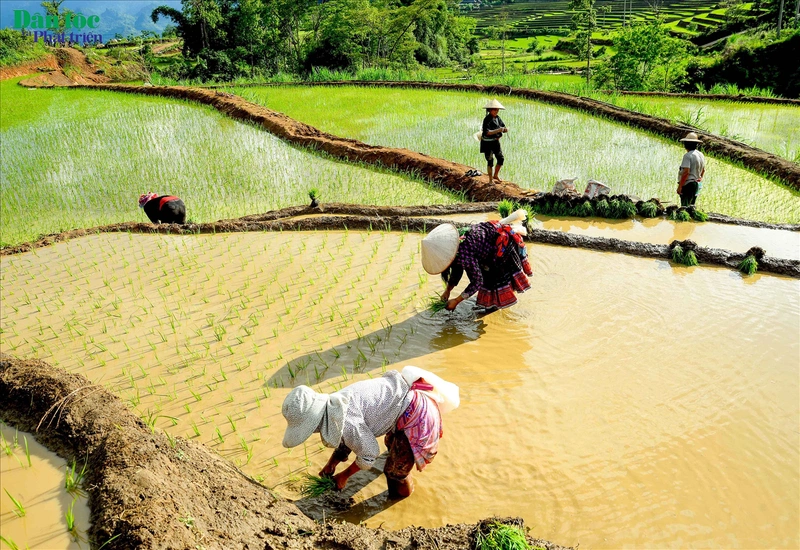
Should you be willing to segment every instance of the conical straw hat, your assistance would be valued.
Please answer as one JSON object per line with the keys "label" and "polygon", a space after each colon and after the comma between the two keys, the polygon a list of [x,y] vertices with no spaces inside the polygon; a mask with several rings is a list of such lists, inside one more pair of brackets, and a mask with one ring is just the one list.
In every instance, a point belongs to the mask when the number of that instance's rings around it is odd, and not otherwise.
{"label": "conical straw hat", "polygon": [[484,108],[485,109],[498,109],[503,110],[505,109],[499,101],[495,99],[493,99],[487,103]]}
{"label": "conical straw hat", "polygon": [[423,269],[430,274],[437,274],[441,273],[451,265],[457,253],[459,242],[459,236],[458,231],[453,224],[441,224],[432,230],[421,242],[421,252]]}
{"label": "conical straw hat", "polygon": [[702,143],[702,142],[698,137],[698,136],[695,132],[691,132],[686,135],[687,136],[679,141],[684,142],[689,142]]}

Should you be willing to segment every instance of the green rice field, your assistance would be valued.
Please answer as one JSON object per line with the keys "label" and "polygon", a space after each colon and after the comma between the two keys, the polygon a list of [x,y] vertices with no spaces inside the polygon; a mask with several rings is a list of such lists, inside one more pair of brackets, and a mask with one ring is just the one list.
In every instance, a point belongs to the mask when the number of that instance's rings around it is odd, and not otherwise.
{"label": "green rice field", "polygon": [[318,188],[322,202],[350,202],[384,205],[442,204],[456,201],[459,197],[395,173],[344,163],[289,146],[264,130],[227,118],[211,108],[174,100],[87,90],[30,90],[16,86],[17,79],[0,83],[3,99],[0,111],[0,178],[2,182],[0,220],[0,242],[5,246],[63,230],[136,220],[149,221],[137,205],[138,195],[150,191],[179,195],[186,203],[189,220],[207,222],[307,203],[309,189]]}
{"label": "green rice field", "polygon": [[[676,201],[677,170],[684,151],[680,144],[616,123],[571,110],[526,100],[500,97],[507,109],[501,116],[511,131],[502,140],[507,163],[500,176],[527,188],[548,189],[560,178],[578,177],[578,186],[593,178],[609,184],[613,192],[623,192],[645,198],[658,197],[665,201]],[[288,87],[245,88],[233,90],[244,97],[329,132],[375,144],[405,148],[463,163],[485,170],[485,162],[472,135],[479,130],[484,113],[482,107],[489,98],[479,94],[425,90],[349,87]],[[703,190],[698,203],[703,209],[738,217],[776,222],[800,223],[800,193],[726,161],[709,157]],[[788,127],[782,125],[780,132],[789,132]]]}
{"label": "green rice field", "polygon": [[743,142],[795,162],[800,162],[800,107],[762,104],[748,104],[724,101],[712,101],[684,98],[634,96],[631,95],[598,95],[597,98],[624,108],[668,119],[677,122],[685,122],[710,132]]}

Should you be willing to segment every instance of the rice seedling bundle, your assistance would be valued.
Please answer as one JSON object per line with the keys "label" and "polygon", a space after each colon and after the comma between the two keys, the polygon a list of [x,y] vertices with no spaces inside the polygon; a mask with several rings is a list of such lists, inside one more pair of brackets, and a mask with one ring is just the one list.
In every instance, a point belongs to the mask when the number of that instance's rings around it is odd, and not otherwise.
{"label": "rice seedling bundle", "polygon": [[322,495],[331,490],[336,490],[336,483],[332,477],[311,475],[312,474],[306,474],[301,486],[300,489],[301,494],[305,497],[317,497]]}
{"label": "rice seedling bundle", "polygon": [[515,208],[515,204],[510,200],[504,199],[498,205],[498,211],[500,215],[501,219],[508,217]]}
{"label": "rice seedling bundle", "polygon": [[758,262],[754,255],[748,255],[738,264],[737,269],[743,273],[748,275],[752,275],[756,273],[758,268]]}
{"label": "rice seedling bundle", "polygon": [[592,217],[594,214],[594,209],[590,201],[586,200],[579,203],[573,210],[573,215],[580,217]]}
{"label": "rice seedling bundle", "polygon": [[655,218],[658,214],[658,209],[657,205],[653,202],[649,201],[644,201],[641,205],[639,209],[639,213],[642,217],[649,218]]}
{"label": "rice seedling bundle", "polygon": [[608,200],[604,199],[601,199],[596,202],[594,209],[597,217],[607,218],[611,217],[611,209]]}
{"label": "rice seedling bundle", "polygon": [[527,541],[524,531],[518,527],[497,522],[489,525],[485,533],[479,529],[476,535],[476,545],[478,550],[532,550]]}
{"label": "rice seedling bundle", "polygon": [[706,222],[708,219],[708,214],[701,210],[694,208],[692,208],[690,212],[692,217],[695,221],[702,222]]}
{"label": "rice seedling bundle", "polygon": [[439,295],[433,295],[428,300],[428,310],[432,313],[437,313],[441,311],[446,309],[447,301],[443,300]]}

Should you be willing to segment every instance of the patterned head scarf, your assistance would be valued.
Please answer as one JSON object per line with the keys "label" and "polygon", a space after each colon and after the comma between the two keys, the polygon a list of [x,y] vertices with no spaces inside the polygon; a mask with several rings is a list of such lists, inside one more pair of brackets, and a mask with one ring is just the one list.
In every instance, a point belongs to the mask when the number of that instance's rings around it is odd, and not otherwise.
{"label": "patterned head scarf", "polygon": [[157,193],[151,192],[139,196],[138,203],[140,208],[143,208],[146,203],[150,200],[158,196]]}

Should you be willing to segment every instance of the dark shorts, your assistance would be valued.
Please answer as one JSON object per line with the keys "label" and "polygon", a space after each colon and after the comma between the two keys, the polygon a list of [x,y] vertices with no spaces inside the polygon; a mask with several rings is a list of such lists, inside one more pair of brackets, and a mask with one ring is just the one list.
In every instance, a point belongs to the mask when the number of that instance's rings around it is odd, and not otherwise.
{"label": "dark shorts", "polygon": [[[387,478],[398,480],[405,480],[411,472],[415,464],[413,453],[411,446],[405,434],[401,429],[396,431],[387,433],[384,440],[388,451],[388,457],[385,462],[384,471]],[[335,450],[333,456],[336,461],[343,462],[347,460],[352,451],[342,442]]]}
{"label": "dark shorts", "polygon": [[487,163],[490,167],[494,165],[494,158],[496,155],[498,166],[503,166],[504,162],[504,158],[499,140],[495,141],[483,141],[482,139],[480,147],[480,152],[484,154]]}
{"label": "dark shorts", "polygon": [[385,437],[385,442],[388,452],[388,456],[384,468],[384,473],[387,478],[397,480],[405,480],[411,472],[415,464],[415,460],[411,446],[405,434],[401,429],[396,431],[387,433]]}
{"label": "dark shorts", "polygon": [[689,182],[683,185],[682,191],[680,195],[681,199],[681,206],[686,206],[695,205],[696,201],[699,191],[697,182]]}

